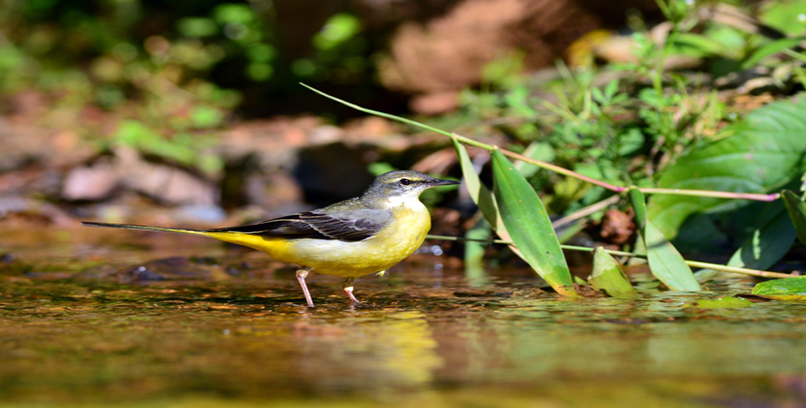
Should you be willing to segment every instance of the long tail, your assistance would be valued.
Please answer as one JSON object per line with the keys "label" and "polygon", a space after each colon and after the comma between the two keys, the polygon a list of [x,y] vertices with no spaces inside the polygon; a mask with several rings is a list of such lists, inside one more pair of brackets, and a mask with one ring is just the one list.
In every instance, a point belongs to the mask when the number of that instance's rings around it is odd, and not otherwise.
{"label": "long tail", "polygon": [[120,229],[139,230],[165,232],[178,233],[206,236],[211,236],[212,234],[204,230],[189,229],[181,228],[169,228],[149,226],[126,224],[119,224],[95,222],[82,222],[82,225],[87,226],[94,227],[115,228]]}
{"label": "long tail", "polygon": [[171,228],[126,224],[118,224],[95,222],[81,222],[85,226],[149,231],[166,232],[188,234],[212,238],[227,242],[252,248],[265,252],[271,256],[274,256],[274,249],[281,248],[285,248],[283,239],[268,239],[258,234],[258,235],[236,231],[216,230],[204,230],[180,228]]}

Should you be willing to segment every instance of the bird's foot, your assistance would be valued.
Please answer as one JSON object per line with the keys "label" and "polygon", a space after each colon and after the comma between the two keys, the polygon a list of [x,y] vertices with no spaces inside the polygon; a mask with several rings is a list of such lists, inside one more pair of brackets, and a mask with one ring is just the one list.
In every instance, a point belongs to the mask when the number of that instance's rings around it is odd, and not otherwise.
{"label": "bird's foot", "polygon": [[296,276],[299,283],[303,291],[308,307],[313,308],[314,304],[311,296],[306,284],[305,279],[308,275],[311,269],[300,269],[296,271]]}
{"label": "bird's foot", "polygon": [[353,288],[354,290],[353,284],[356,278],[354,277],[349,277],[344,280],[342,288],[345,293],[349,298],[353,304],[358,304],[363,303],[357,300],[353,294]]}
{"label": "bird's foot", "polygon": [[347,286],[343,288],[343,289],[345,293],[354,304],[361,304],[362,302],[357,299],[353,294],[353,286]]}

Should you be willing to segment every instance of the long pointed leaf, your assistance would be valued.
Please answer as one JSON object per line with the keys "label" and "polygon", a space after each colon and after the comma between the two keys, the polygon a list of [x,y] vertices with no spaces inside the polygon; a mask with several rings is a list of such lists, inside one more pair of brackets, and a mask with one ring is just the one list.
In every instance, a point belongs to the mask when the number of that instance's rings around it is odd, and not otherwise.
{"label": "long pointed leaf", "polygon": [[646,224],[644,237],[647,250],[648,263],[653,274],[669,287],[674,290],[687,291],[698,291],[703,290],[682,256],[666,237],[662,234],[660,230],[647,219]]}
{"label": "long pointed leaf", "polygon": [[674,290],[685,291],[698,291],[702,290],[694,275],[682,256],[660,230],[646,218],[646,206],[643,194],[637,188],[630,188],[630,199],[636,215],[636,221],[647,251],[647,257],[650,269],[655,276],[668,287]]}
{"label": "long pointed leaf", "polygon": [[484,217],[491,225],[496,226],[499,217],[496,203],[492,194],[480,180],[464,145],[455,139],[452,140],[458,156],[464,179],[469,193],[474,202],[478,205]]}
{"label": "long pointed leaf", "polygon": [[785,189],[781,194],[792,222],[794,224],[798,239],[801,243],[806,244],[806,203],[799,198],[794,192]]}
{"label": "long pointed leaf", "polygon": [[524,258],[542,278],[548,282],[558,293],[568,296],[577,296],[565,258],[546,211],[536,192],[508,159],[499,150],[492,150],[494,192],[503,222],[510,234],[513,241],[521,252]]}
{"label": "long pointed leaf", "polygon": [[[452,139],[459,161],[463,173],[463,177],[471,197],[478,207],[487,221],[493,228],[496,233],[502,240],[511,241],[511,237],[503,223],[494,195],[489,190],[480,180],[471,161],[464,145],[455,139]],[[518,256],[523,257],[519,250],[513,246],[512,249]]]}
{"label": "long pointed leaf", "polygon": [[638,231],[643,232],[645,228],[646,214],[646,205],[645,198],[642,192],[636,188],[631,188],[629,192],[631,202],[635,215],[635,219]]}

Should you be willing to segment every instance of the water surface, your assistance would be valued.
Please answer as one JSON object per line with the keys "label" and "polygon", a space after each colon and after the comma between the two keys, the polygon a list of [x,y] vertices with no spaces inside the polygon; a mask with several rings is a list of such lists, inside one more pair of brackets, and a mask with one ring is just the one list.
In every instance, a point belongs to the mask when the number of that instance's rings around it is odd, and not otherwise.
{"label": "water surface", "polygon": [[357,281],[356,295],[366,303],[352,308],[341,291],[339,278],[313,275],[309,283],[317,308],[306,308],[292,270],[261,255],[193,237],[143,234],[49,233],[20,238],[6,231],[0,235],[4,257],[0,267],[0,392],[1,406],[266,406],[306,406],[584,407],[597,406],[722,407],[806,407],[806,304],[756,300],[741,308],[703,308],[696,301],[748,293],[754,282],[743,278],[707,284],[713,290],[700,294],[644,291],[638,299],[589,298],[569,301],[539,288],[543,283],[524,269],[489,269],[487,282],[470,281],[445,258],[422,254],[390,270],[385,277],[370,276]]}

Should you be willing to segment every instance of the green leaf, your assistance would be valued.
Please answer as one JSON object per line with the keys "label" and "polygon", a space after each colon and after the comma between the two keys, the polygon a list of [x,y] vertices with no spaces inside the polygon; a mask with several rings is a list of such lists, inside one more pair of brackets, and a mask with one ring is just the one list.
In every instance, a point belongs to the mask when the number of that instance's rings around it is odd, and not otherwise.
{"label": "green leaf", "polygon": [[646,215],[646,204],[644,195],[639,189],[635,188],[631,188],[629,192],[631,203],[635,213],[635,218],[636,224],[638,231],[643,232],[645,227]]}
{"label": "green leaf", "polygon": [[[658,181],[658,187],[673,189],[688,189],[756,193],[767,193],[781,189],[806,171],[806,161],[802,160],[806,152],[806,118],[803,114],[806,109],[806,97],[800,96],[795,102],[789,101],[774,102],[749,114],[746,120],[724,128],[723,138],[696,146],[666,169]],[[681,231],[681,227],[696,231],[700,226],[684,222],[698,214],[711,214],[733,210],[748,205],[746,201],[675,195],[655,195],[649,203],[647,215],[666,236],[673,240]],[[734,217],[729,221],[737,223],[736,228],[749,224],[751,230],[756,228],[754,216],[739,218]]]}
{"label": "green leaf", "polygon": [[636,222],[646,249],[647,258],[651,273],[672,290],[685,291],[698,291],[702,290],[694,275],[682,256],[657,227],[647,218],[644,197],[638,188],[630,188],[630,197],[636,216]]}
{"label": "green leaf", "polygon": [[193,107],[190,114],[191,120],[194,126],[199,129],[205,129],[214,128],[220,126],[224,120],[225,116],[223,112],[217,108],[201,105]]}
{"label": "green leaf", "polygon": [[796,232],[798,239],[801,243],[806,244],[806,204],[793,192],[785,189],[782,193],[782,197],[788,213]]}
{"label": "green leaf", "polygon": [[753,289],[752,294],[755,295],[780,300],[806,300],[806,276],[802,277],[798,277],[773,280],[759,283]]}
{"label": "green leaf", "polygon": [[503,222],[512,239],[524,258],[542,278],[559,293],[566,296],[577,296],[565,258],[547,213],[536,192],[515,167],[499,150],[495,149],[492,153],[494,192]]}
{"label": "green leaf", "polygon": [[367,165],[367,169],[369,173],[376,177],[387,172],[397,170],[399,170],[387,162],[374,162]]}
{"label": "green leaf", "polygon": [[122,120],[112,135],[112,139],[119,143],[132,147],[137,148],[144,146],[152,145],[158,143],[162,136],[157,132],[140,121],[132,120]]}
{"label": "green leaf", "polygon": [[615,259],[601,247],[597,247],[594,251],[593,256],[593,272],[588,280],[595,289],[600,290],[604,290],[609,296],[619,298],[630,298],[635,296],[636,292],[624,273],[619,262]]}
{"label": "green leaf", "polygon": [[612,80],[605,86],[604,91],[604,96],[608,102],[609,101],[616,95],[619,87],[619,79],[616,79]]}
{"label": "green leaf", "polygon": [[352,38],[361,31],[361,21],[355,16],[348,13],[338,13],[329,18],[318,33],[313,37],[312,42],[315,48],[319,50],[331,50],[343,44],[348,40]]}
{"label": "green leaf", "polygon": [[637,151],[642,148],[645,142],[645,137],[639,128],[631,128],[619,136],[617,141],[618,145],[618,154],[621,156],[627,156]]}
{"label": "green leaf", "polygon": [[[505,226],[502,219],[494,196],[484,184],[480,180],[471,161],[464,145],[455,139],[452,139],[463,173],[463,178],[471,198],[479,208],[488,224],[492,227],[498,237],[506,241],[513,241]],[[514,253],[523,259],[527,260],[516,246],[510,244],[510,247]]]}
{"label": "green leaf", "polygon": [[653,274],[671,289],[683,291],[698,291],[702,290],[694,275],[682,256],[666,237],[662,234],[660,230],[647,220],[645,230],[643,237],[647,250],[647,257],[650,268]]}
{"label": "green leaf", "polygon": [[216,6],[213,12],[214,17],[220,24],[235,23],[249,24],[256,18],[256,12],[253,10],[246,4],[225,3]]}
{"label": "green leaf", "polygon": [[[458,156],[463,175],[463,179],[466,185],[471,198],[479,207],[484,217],[494,228],[498,232],[502,239],[508,240],[509,237],[499,215],[498,208],[493,195],[489,190],[480,180],[471,161],[464,145],[455,139],[452,140]],[[501,233],[505,233],[506,237],[502,236]]]}
{"label": "green leaf", "polygon": [[688,33],[681,33],[676,37],[676,41],[671,46],[677,51],[685,55],[690,55],[698,57],[704,57],[714,55],[721,55],[724,50],[724,46],[716,41],[713,40],[704,35]]}
{"label": "green leaf", "polygon": [[217,34],[219,30],[219,26],[213,19],[205,17],[185,17],[177,20],[176,24],[177,30],[181,35],[189,37],[209,37]]}
{"label": "green leaf", "polygon": [[758,16],[761,22],[785,33],[795,35],[803,33],[804,29],[804,24],[800,16],[806,12],[806,3],[799,1],[782,1],[784,2],[765,3],[760,8]]}
{"label": "green leaf", "polygon": [[[185,144],[168,139],[164,137],[158,132],[140,121],[132,120],[124,120],[119,125],[112,137],[116,142],[130,147],[184,164],[192,164],[195,157],[195,152]],[[174,137],[181,139],[181,134]]]}
{"label": "green leaf", "polygon": [[729,296],[711,299],[705,299],[684,303],[682,307],[702,308],[709,309],[736,308],[750,307],[754,303],[746,299]]}
{"label": "green leaf", "polygon": [[[552,146],[546,142],[534,142],[529,145],[526,148],[521,154],[534,159],[545,162],[549,162],[553,160],[555,156],[555,152]],[[529,178],[535,175],[540,169],[540,168],[530,163],[520,161],[514,164],[525,178]]]}
{"label": "green leaf", "polygon": [[584,230],[587,225],[587,222],[581,219],[567,224],[564,224],[556,228],[557,237],[560,243],[565,243],[573,238],[582,231]]}
{"label": "green leaf", "polygon": [[802,38],[785,38],[770,42],[759,48],[742,63],[741,68],[744,69],[749,69],[757,65],[762,60],[767,57],[781,52],[786,49],[790,49],[798,46],[804,39]]}
{"label": "green leaf", "polygon": [[765,270],[773,265],[786,254],[794,242],[796,235],[786,211],[782,211],[761,228],[756,230],[750,238],[736,251],[726,266]]}

